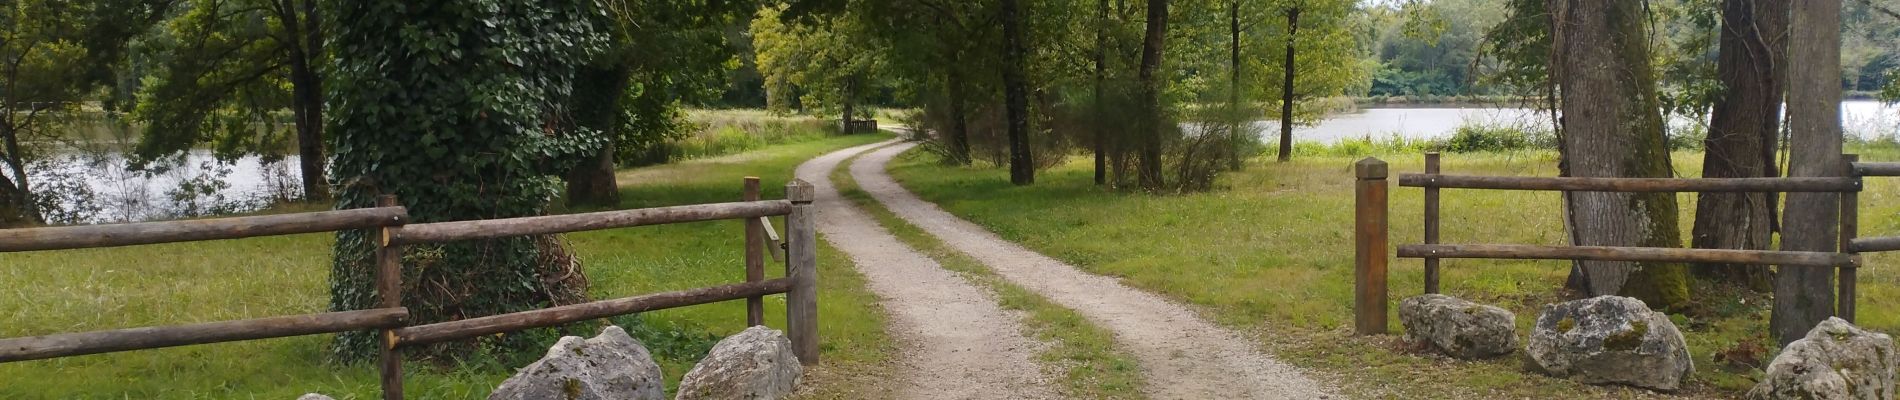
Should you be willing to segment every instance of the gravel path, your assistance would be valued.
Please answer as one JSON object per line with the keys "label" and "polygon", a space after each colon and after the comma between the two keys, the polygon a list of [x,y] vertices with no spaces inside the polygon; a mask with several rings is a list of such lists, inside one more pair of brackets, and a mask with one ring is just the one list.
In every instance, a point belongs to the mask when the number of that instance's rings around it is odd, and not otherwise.
{"label": "gravel path", "polygon": [[841,161],[868,150],[896,142],[889,141],[836,151],[805,162],[797,168],[795,176],[815,185],[818,218],[817,227],[823,238],[852,259],[891,316],[891,328],[900,348],[889,397],[905,399],[1033,399],[1056,398],[1043,369],[1030,359],[1044,346],[1022,336],[1019,314],[1001,309],[990,295],[906,245],[840,195],[828,177]]}
{"label": "gravel path", "polygon": [[1263,354],[1251,340],[1199,317],[1194,311],[1152,294],[1122,285],[1114,279],[1083,272],[1072,266],[1007,241],[974,224],[951,215],[902,188],[884,171],[889,159],[915,145],[907,143],[878,149],[856,160],[849,169],[859,186],[897,215],[979,261],[1009,281],[1036,292],[1065,307],[1072,309],[1115,334],[1116,344],[1134,355],[1142,368],[1148,396],[1158,399],[1301,399],[1336,398],[1329,389],[1305,376],[1300,370]]}

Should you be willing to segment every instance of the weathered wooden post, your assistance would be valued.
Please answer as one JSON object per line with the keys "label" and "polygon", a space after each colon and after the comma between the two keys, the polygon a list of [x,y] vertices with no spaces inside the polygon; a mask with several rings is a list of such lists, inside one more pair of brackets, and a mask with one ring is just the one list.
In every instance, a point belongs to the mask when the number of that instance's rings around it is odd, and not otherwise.
{"label": "weathered wooden post", "polygon": [[[1852,165],[1858,161],[1858,154],[1843,154],[1843,176],[1851,177],[1855,181],[1856,191],[1840,193],[1839,252],[1855,255],[1851,242],[1857,237],[1858,223],[1858,190],[1863,189],[1864,179]],[[1839,266],[1837,306],[1836,315],[1849,322],[1855,322],[1856,309],[1857,263]],[[1854,258],[1858,263],[1858,257]]]}
{"label": "weathered wooden post", "polygon": [[[1435,186],[1426,186],[1424,190],[1423,204],[1424,208],[1423,219],[1424,226],[1423,239],[1423,244],[1437,244],[1439,239],[1439,188]],[[1424,293],[1431,294],[1440,293],[1440,259],[1436,257],[1427,257],[1423,259],[1424,265]],[[1425,152],[1424,173],[1436,175],[1440,172],[1440,152]]]}
{"label": "weathered wooden post", "polygon": [[[402,258],[405,246],[390,244],[396,230],[403,229],[399,226],[386,226],[379,230],[376,238],[374,256],[377,263],[375,282],[381,308],[395,308],[402,307]],[[380,332],[380,371],[384,400],[403,400],[402,361],[402,354],[396,347],[398,343],[393,329],[385,329]],[[392,195],[384,195],[378,198],[378,207],[393,207],[398,206],[397,198]]]}
{"label": "weathered wooden post", "polygon": [[786,276],[792,280],[792,286],[786,295],[788,335],[794,352],[803,365],[816,365],[819,361],[819,356],[817,287],[815,214],[813,205],[815,191],[812,185],[802,180],[794,180],[786,185],[786,198],[793,203],[792,211],[786,218],[788,250]]}
{"label": "weathered wooden post", "polygon": [[[764,267],[765,235],[764,228],[757,218],[748,218],[744,220],[745,236],[745,282],[761,282],[765,277]],[[747,320],[747,327],[764,325],[763,296],[754,296],[746,299]],[[760,179],[756,177],[744,177],[742,193],[742,201],[760,201]]]}
{"label": "weathered wooden post", "polygon": [[1363,335],[1386,333],[1387,321],[1387,222],[1387,164],[1375,158],[1366,158],[1355,163],[1356,186],[1355,207],[1355,240],[1356,246],[1355,267],[1355,311],[1356,333]]}

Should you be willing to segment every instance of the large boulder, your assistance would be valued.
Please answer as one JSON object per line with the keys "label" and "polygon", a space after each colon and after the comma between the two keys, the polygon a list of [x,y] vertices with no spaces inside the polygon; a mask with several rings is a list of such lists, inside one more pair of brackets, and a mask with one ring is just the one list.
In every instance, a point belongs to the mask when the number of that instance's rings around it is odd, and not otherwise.
{"label": "large boulder", "polygon": [[792,350],[791,343],[782,332],[761,326],[754,326],[720,341],[680,382],[677,400],[743,399],[780,399],[789,396],[799,383],[803,372],[802,366]]}
{"label": "large boulder", "polygon": [[561,338],[544,357],[522,369],[514,376],[506,380],[489,396],[489,400],[529,400],[554,399],[577,400],[623,400],[627,399],[656,400],[665,399],[661,369],[643,345],[617,326],[608,326],[596,337],[587,339],[571,336]]}
{"label": "large boulder", "polygon": [[1428,294],[1404,299],[1399,306],[1399,317],[1405,329],[1405,337],[1408,342],[1427,345],[1448,356],[1463,359],[1479,359],[1512,353],[1517,345],[1514,314],[1501,308],[1480,304],[1441,294]]}
{"label": "large boulder", "polygon": [[1764,379],[1746,394],[1751,399],[1893,399],[1895,364],[1893,341],[1888,335],[1863,330],[1839,318],[1831,318],[1814,327],[1804,338],[1790,343],[1767,367]]}
{"label": "large boulder", "polygon": [[1602,296],[1546,306],[1540,314],[1525,349],[1536,365],[1551,375],[1593,384],[1619,384],[1666,391],[1678,389],[1695,368],[1681,333],[1665,314],[1652,311],[1640,300],[1625,297]]}

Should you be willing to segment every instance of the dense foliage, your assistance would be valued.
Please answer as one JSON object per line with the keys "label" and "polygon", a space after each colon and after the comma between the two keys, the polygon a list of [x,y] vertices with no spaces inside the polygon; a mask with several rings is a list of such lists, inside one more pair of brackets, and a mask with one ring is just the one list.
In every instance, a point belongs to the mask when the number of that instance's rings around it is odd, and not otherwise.
{"label": "dense foliage", "polygon": [[[559,187],[551,177],[576,155],[598,147],[597,135],[563,134],[573,128],[563,104],[573,88],[576,64],[601,47],[589,18],[601,11],[588,1],[444,0],[425,2],[341,1],[332,15],[336,67],[330,93],[334,174],[339,182],[336,208],[372,207],[380,195],[397,195],[415,223],[541,215]],[[410,248],[404,260],[405,302],[415,322],[443,321],[539,308],[579,300],[584,294],[579,270],[556,237],[527,237]],[[332,282],[333,310],[370,309],[375,303],[368,231],[339,233]],[[346,358],[359,358],[375,349],[371,336],[361,333],[340,336],[334,350]],[[505,352],[529,349],[531,334],[480,338],[481,348]]]}

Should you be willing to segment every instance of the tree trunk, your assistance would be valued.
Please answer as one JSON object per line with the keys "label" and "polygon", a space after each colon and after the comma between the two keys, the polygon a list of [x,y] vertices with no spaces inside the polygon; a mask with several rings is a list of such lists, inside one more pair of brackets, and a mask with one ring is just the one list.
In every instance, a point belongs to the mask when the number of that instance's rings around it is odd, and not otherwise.
{"label": "tree trunk", "polygon": [[[1559,76],[1562,95],[1564,158],[1573,177],[1667,177],[1672,174],[1656,92],[1656,83],[1650,63],[1644,8],[1640,2],[1580,0],[1555,0],[1554,51],[1563,72]],[[1573,216],[1575,245],[1665,247],[1680,247],[1676,197],[1669,193],[1588,193],[1576,193],[1568,207]],[[1581,262],[1590,295],[1622,294],[1639,298],[1658,308],[1668,308],[1688,301],[1686,267],[1677,263]]]}
{"label": "tree trunk", "polygon": [[1229,147],[1226,152],[1229,170],[1239,171],[1242,165],[1240,152],[1244,138],[1243,135],[1244,125],[1248,123],[1242,111],[1247,107],[1243,103],[1242,88],[1241,29],[1239,13],[1240,2],[1236,0],[1229,0],[1230,54],[1230,100]]}
{"label": "tree trunk", "polygon": [[841,132],[847,135],[855,133],[855,127],[853,123],[854,114],[856,113],[856,77],[849,78],[843,89],[843,93],[841,123]]}
{"label": "tree trunk", "polygon": [[1034,182],[1034,167],[1028,135],[1028,95],[1025,79],[1026,43],[1021,6],[1018,0],[1002,0],[1002,20],[1006,46],[1003,75],[1005,89],[1008,139],[1009,143],[1011,183],[1018,185],[1028,185]]}
{"label": "tree trunk", "polygon": [[1092,130],[1094,159],[1094,183],[1099,186],[1107,184],[1106,155],[1107,128],[1103,123],[1106,113],[1104,91],[1106,76],[1107,30],[1109,26],[1109,0],[1099,0],[1098,5],[1098,14],[1095,33],[1095,47],[1093,57],[1094,68],[1093,85],[1093,117],[1090,126]]}
{"label": "tree trunk", "polygon": [[1165,114],[1160,103],[1160,79],[1157,74],[1164,55],[1168,16],[1169,0],[1148,0],[1147,17],[1138,75],[1141,93],[1141,107],[1145,113],[1142,124],[1143,128],[1136,134],[1141,143],[1140,154],[1138,158],[1137,177],[1140,187],[1150,190],[1160,189],[1163,185],[1161,151],[1163,132],[1168,129]]}
{"label": "tree trunk", "polygon": [[[1720,36],[1717,75],[1726,90],[1714,106],[1708,135],[1705,141],[1704,178],[1766,177],[1775,175],[1771,147],[1779,128],[1781,96],[1785,77],[1779,61],[1785,49],[1783,39],[1787,33],[1788,0],[1725,0],[1723,4],[1723,25]],[[1694,248],[1759,250],[1769,248],[1771,241],[1771,198],[1765,193],[1701,193],[1698,200],[1692,242]],[[1764,265],[1707,264],[1696,266],[1696,275],[1764,291],[1772,288],[1770,267]]]}
{"label": "tree trunk", "polygon": [[288,45],[283,48],[288,62],[288,77],[292,87],[291,108],[297,133],[300,176],[305,201],[320,201],[329,199],[330,195],[325,169],[326,161],[323,132],[324,104],[321,76],[317,72],[318,55],[323,54],[320,17],[315,0],[279,3],[277,13],[287,36],[281,39]]}
{"label": "tree trunk", "polygon": [[948,79],[946,83],[950,98],[951,124],[947,146],[953,162],[958,165],[969,165],[971,161],[968,122],[968,112],[967,85],[963,73],[964,67],[961,63],[960,50],[951,50],[951,64],[948,68]]}
{"label": "tree trunk", "polygon": [[599,132],[607,140],[601,149],[573,167],[566,175],[566,201],[569,206],[615,207],[621,200],[615,173],[617,144],[620,139],[618,129],[620,124],[621,100],[631,82],[631,68],[623,64],[606,68],[581,67],[577,75],[577,83],[572,96],[577,101],[570,105],[575,121],[579,126]]}
{"label": "tree trunk", "polygon": [[1290,161],[1292,148],[1292,136],[1295,99],[1295,92],[1294,87],[1296,75],[1296,69],[1295,64],[1298,21],[1301,11],[1298,7],[1287,9],[1288,34],[1285,49],[1285,57],[1283,61],[1283,75],[1281,103],[1281,130],[1280,134],[1277,161],[1282,162]]}
{"label": "tree trunk", "polygon": [[[1788,109],[1791,129],[1790,142],[1789,177],[1841,176],[1842,135],[1839,110],[1841,98],[1839,51],[1841,40],[1839,32],[1841,4],[1839,0],[1813,0],[1794,3],[1790,21],[1789,60],[1799,60],[1789,63]],[[1775,298],[1770,329],[1783,346],[1801,337],[1821,321],[1833,315],[1834,295],[1833,289],[1834,269],[1828,268],[1791,267],[1783,266],[1776,277]],[[1837,251],[1838,195],[1830,193],[1790,193],[1787,198],[1781,245],[1783,251]]]}
{"label": "tree trunk", "polygon": [[[29,224],[43,224],[44,220],[40,213],[34,200],[29,180],[24,167],[25,162],[20,149],[17,129],[10,120],[0,124],[0,145],[4,145],[6,159],[3,160],[13,177],[10,181],[0,176],[0,197],[6,197],[0,200],[0,226],[13,226]],[[0,107],[0,109],[10,113],[16,110],[10,107]]]}

